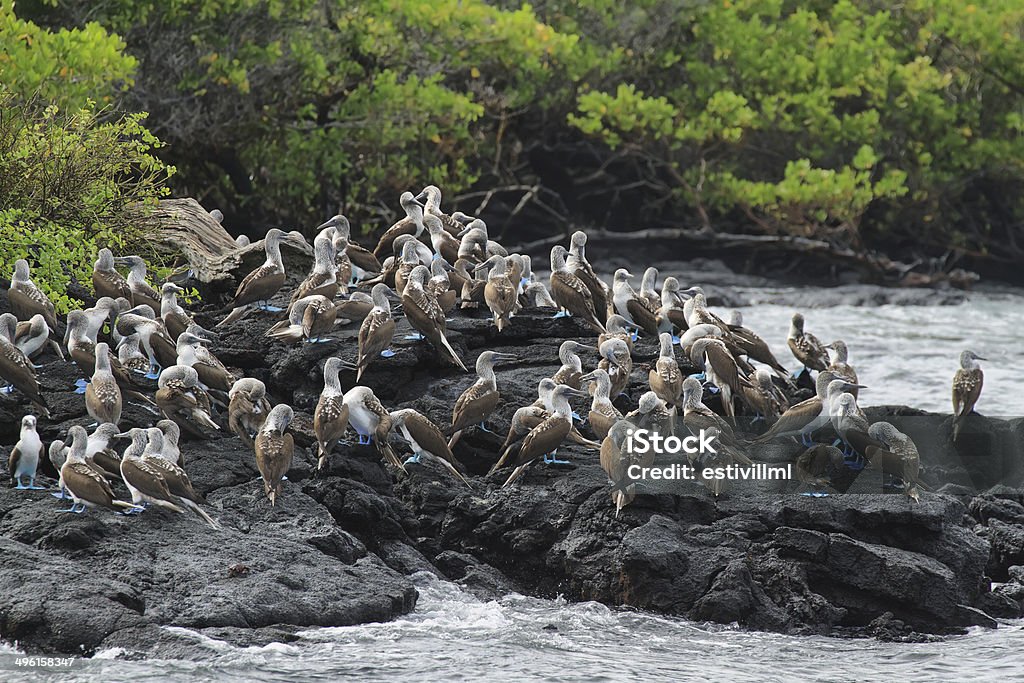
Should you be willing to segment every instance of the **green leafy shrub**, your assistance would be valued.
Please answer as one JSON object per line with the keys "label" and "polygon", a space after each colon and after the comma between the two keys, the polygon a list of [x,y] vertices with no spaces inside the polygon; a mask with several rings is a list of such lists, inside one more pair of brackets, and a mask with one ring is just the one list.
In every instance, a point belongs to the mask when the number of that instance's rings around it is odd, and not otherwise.
{"label": "green leafy shrub", "polygon": [[9,278],[15,259],[28,258],[34,279],[62,313],[78,303],[67,296],[67,283],[73,278],[87,282],[99,247],[107,246],[118,252],[133,250],[152,255],[143,238],[149,209],[168,192],[164,184],[174,170],[154,156],[162,144],[143,124],[145,113],[118,114],[112,103],[131,83],[137,60],[124,53],[125,42],[93,21],[80,28],[50,30],[15,16],[12,0],[0,0],[0,273]]}
{"label": "green leafy shrub", "polygon": [[0,270],[8,277],[17,258],[29,258],[33,279],[50,296],[61,313],[78,303],[69,298],[65,289],[71,277],[87,283],[99,247],[108,246],[117,253],[135,250],[151,255],[143,238],[147,223],[147,212],[166,191],[162,184],[172,170],[151,154],[161,144],[142,126],[143,114],[104,118],[107,113],[90,102],[75,110],[62,110],[37,98],[27,101],[0,87]]}

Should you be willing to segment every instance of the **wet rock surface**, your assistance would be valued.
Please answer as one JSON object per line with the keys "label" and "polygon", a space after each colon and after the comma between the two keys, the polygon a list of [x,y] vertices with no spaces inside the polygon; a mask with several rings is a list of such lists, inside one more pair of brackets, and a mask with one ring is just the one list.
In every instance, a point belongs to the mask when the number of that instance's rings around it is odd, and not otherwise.
{"label": "wet rock surface", "polygon": [[[509,471],[488,475],[516,408],[534,401],[538,382],[558,370],[558,345],[567,338],[592,343],[590,333],[572,319],[550,319],[550,312],[525,311],[499,336],[482,312],[455,318],[449,325],[451,343],[469,367],[485,348],[513,353],[521,360],[497,369],[502,402],[487,424],[493,433],[470,427],[454,450],[470,483],[462,483],[428,458],[402,472],[387,469],[373,446],[340,445],[324,471],[317,473],[311,418],[322,384],[322,366],[330,355],[355,360],[357,325],[339,326],[329,342],[287,346],[264,338],[274,314],[253,313],[220,332],[216,353],[227,366],[266,382],[272,400],[294,406],[295,460],[277,507],[271,507],[262,490],[252,452],[227,435],[182,444],[184,466],[223,529],[212,530],[197,517],[154,510],[130,518],[98,510],[79,515],[57,513],[68,504],[45,493],[0,488],[0,635],[29,652],[88,653],[118,647],[123,656],[183,657],[204,650],[204,637],[246,645],[293,640],[301,627],[383,621],[414,609],[416,593],[407,575],[430,570],[483,597],[519,592],[622,605],[703,620],[797,634],[840,634],[911,640],[1022,615],[1024,592],[1024,495],[1020,470],[1022,424],[976,417],[971,428],[985,449],[969,457],[941,445],[949,419],[899,407],[875,408],[869,417],[912,420],[929,488],[917,504],[902,495],[881,495],[881,474],[868,470],[850,479],[845,493],[818,498],[801,495],[796,483],[737,485],[717,499],[695,482],[644,491],[617,517],[597,452],[572,443],[558,451],[571,465],[532,465],[513,486],[502,487]],[[439,364],[428,343],[401,340],[410,329],[403,319],[396,334],[395,357],[377,360],[363,378],[389,410],[412,406],[446,428],[456,399],[476,378]],[[39,375],[54,419],[38,423],[45,443],[63,436],[70,425],[89,423],[81,396],[69,393],[78,374],[72,365],[45,358]],[[630,410],[646,387],[647,369],[657,356],[656,344],[643,338],[636,347],[632,380],[618,403]],[[0,407],[0,439],[7,449],[15,441],[23,406],[6,400]],[[157,418],[128,403],[123,423],[148,425]],[[403,459],[409,450],[397,436],[393,444]],[[778,458],[790,459],[796,449],[782,446]],[[584,354],[584,366],[594,367],[597,356]],[[354,375],[342,373],[343,386],[353,386]]]}

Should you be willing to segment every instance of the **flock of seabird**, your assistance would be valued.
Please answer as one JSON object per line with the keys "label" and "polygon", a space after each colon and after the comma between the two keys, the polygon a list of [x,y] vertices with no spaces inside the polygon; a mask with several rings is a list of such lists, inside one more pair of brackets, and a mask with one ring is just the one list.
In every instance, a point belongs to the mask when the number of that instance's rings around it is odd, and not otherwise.
{"label": "flock of seabird", "polygon": [[[456,311],[485,307],[500,335],[524,308],[556,309],[555,316],[573,316],[596,335],[591,345],[567,340],[559,347],[560,369],[539,383],[537,401],[517,409],[491,471],[508,468],[507,487],[537,460],[557,464],[557,449],[567,440],[597,451],[611,484],[616,514],[637,495],[627,472],[632,464],[651,465],[654,456],[634,452],[629,436],[639,427],[664,434],[709,433],[722,444],[716,453],[690,457],[696,467],[750,464],[755,447],[775,439],[799,439],[806,449],[795,460],[800,479],[812,488],[825,485],[829,467],[880,466],[915,501],[918,497],[919,454],[912,440],[888,422],[869,423],[857,403],[858,379],[842,340],[826,345],[806,330],[803,315],[793,314],[787,345],[805,372],[816,373],[814,396],[790,407],[785,399],[793,380],[762,338],[745,326],[737,311],[726,321],[708,309],[704,291],[698,285],[684,289],[675,277],[665,277],[658,291],[658,270],[647,268],[636,290],[631,272],[616,270],[609,287],[586,257],[587,233],[574,232],[567,247],[552,247],[548,281],[535,275],[529,255],[510,253],[490,237],[485,222],[467,215],[441,211],[441,191],[432,185],[419,194],[403,193],[399,202],[406,215],[383,233],[372,252],[353,241],[349,221],[339,214],[316,228],[313,269],[290,296],[285,317],[266,332],[282,344],[321,342],[339,323],[360,322],[355,363],[330,356],[324,365],[324,386],[313,417],[319,468],[323,468],[351,427],[362,444],[374,444],[387,464],[400,470],[426,456],[441,462],[453,476],[466,483],[453,450],[465,430],[485,426],[501,400],[496,367],[518,360],[514,355],[486,350],[475,361],[477,379],[459,396],[445,430],[414,409],[388,410],[369,387],[357,384],[375,363],[386,362],[397,326],[391,301],[443,363],[465,372],[466,366],[448,339],[446,322]],[[96,429],[73,426],[45,451],[60,475],[58,496],[70,498],[75,514],[97,506],[133,515],[152,505],[179,512],[191,510],[215,527],[181,462],[178,440],[228,429],[253,451],[271,505],[277,503],[293,458],[292,407],[272,404],[260,379],[234,376],[213,353],[217,334],[198,326],[176,297],[183,290],[170,281],[157,290],[147,282],[146,261],[135,255],[117,257],[102,248],[91,276],[97,299],[94,307],[68,312],[62,344],[54,338],[59,323],[53,305],[31,279],[28,261],[17,260],[8,294],[11,312],[0,315],[0,376],[46,419],[50,414],[37,382],[33,359],[50,347],[62,362],[74,362],[84,377],[77,385]],[[267,260],[241,280],[220,327],[255,310],[282,311],[269,303],[287,283],[280,245],[287,233],[271,228],[262,241]],[[20,438],[9,455],[9,473],[17,489],[36,489],[36,470],[45,453],[34,414],[22,419]],[[660,353],[648,372],[649,389],[625,416],[615,404],[634,372],[632,347],[640,335],[659,340]],[[953,383],[955,431],[974,408],[984,383],[978,355],[964,350]],[[155,425],[123,428],[121,417],[124,400],[136,402],[154,414]],[[769,427],[761,436],[741,435],[736,415],[754,416]],[[407,442],[413,455],[403,462],[390,441],[395,433]],[[685,377],[676,359],[680,351],[701,373]],[[830,424],[839,439],[816,444],[815,433]],[[577,416],[570,401],[588,397],[589,413]],[[357,385],[344,390],[341,371],[354,371]],[[718,396],[719,413],[704,404],[705,390]],[[119,500],[113,487],[122,481],[131,501]],[[597,353],[596,367],[586,368],[580,354]],[[119,438],[131,442],[120,454],[113,446]],[[723,481],[707,483],[715,495],[722,492]]]}

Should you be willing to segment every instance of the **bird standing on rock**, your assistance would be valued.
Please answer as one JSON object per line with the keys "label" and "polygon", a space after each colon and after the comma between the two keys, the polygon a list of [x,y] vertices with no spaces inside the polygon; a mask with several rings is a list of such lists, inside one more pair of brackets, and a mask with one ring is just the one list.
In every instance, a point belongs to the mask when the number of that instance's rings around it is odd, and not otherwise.
{"label": "bird standing on rock", "polygon": [[273,408],[256,437],[254,445],[257,466],[263,479],[265,492],[273,507],[282,491],[282,482],[291,466],[293,457],[294,447],[292,434],[285,432],[294,417],[293,409],[285,404],[279,404]]}
{"label": "bird standing on rock", "polygon": [[585,381],[591,381],[595,384],[590,412],[588,414],[588,423],[598,439],[605,439],[612,425],[623,417],[620,411],[615,407],[610,398],[611,380],[607,372],[600,368],[598,368],[580,378]]}
{"label": "bird standing on rock", "polygon": [[132,296],[131,288],[126,279],[116,270],[114,256],[109,248],[101,248],[94,264],[92,276],[92,283],[97,298],[108,297],[115,299],[121,297],[130,301]]}
{"label": "bird standing on rock", "polygon": [[557,385],[552,396],[553,413],[529,432],[521,443],[515,456],[510,458],[513,452],[511,448],[504,453],[499,461],[492,467],[491,472],[501,468],[508,464],[515,468],[503,486],[508,486],[521,476],[527,466],[542,455],[546,464],[564,464],[568,462],[555,459],[555,453],[572,429],[572,410],[568,400],[568,396],[585,396],[584,393],[566,385]]}
{"label": "bird standing on rock", "polygon": [[120,390],[111,370],[109,348],[106,343],[101,342],[95,346],[95,369],[91,380],[86,388],[85,401],[87,412],[98,424],[109,423],[118,424],[122,410],[122,398]]}
{"label": "bird standing on rock", "polygon": [[485,431],[489,431],[484,424],[486,420],[494,411],[501,398],[497,388],[494,366],[496,362],[516,360],[517,356],[491,351],[485,351],[477,357],[476,368],[478,379],[460,395],[453,408],[451,430],[452,434],[447,446],[451,450],[458,442],[464,429],[471,425],[477,424]]}
{"label": "bird standing on rock", "polygon": [[136,254],[122,257],[115,258],[115,265],[129,266],[129,273],[126,280],[132,296],[127,297],[133,306],[146,305],[151,307],[154,312],[161,311],[161,296],[149,283],[146,278],[147,272],[145,260]]}
{"label": "bird standing on rock", "polygon": [[344,402],[344,393],[341,387],[340,371],[348,366],[342,359],[335,357],[327,358],[323,371],[324,379],[324,387],[320,395],[314,414],[314,431],[318,446],[318,470],[322,470],[326,465],[329,456],[337,445],[343,438],[349,424],[349,408]]}
{"label": "bird standing on rock", "polygon": [[958,436],[961,428],[966,417],[973,413],[984,384],[984,374],[977,360],[986,360],[968,349],[960,354],[960,367],[954,375],[952,386],[952,398],[954,422],[953,435],[954,441]]}
{"label": "bird standing on rock", "polygon": [[[19,439],[11,451],[8,462],[8,470],[17,490],[40,490],[44,488],[35,485],[35,481],[38,465],[43,456],[43,444],[36,430],[36,417],[31,415],[25,415],[22,419]],[[29,483],[26,487],[21,480],[28,478]]]}
{"label": "bird standing on rock", "polygon": [[132,428],[126,433],[119,435],[131,438],[131,443],[122,455],[120,466],[121,476],[132,497],[132,502],[137,506],[147,506],[151,504],[171,511],[184,514],[184,510],[176,504],[161,471],[143,459],[148,441],[146,429]]}
{"label": "bird standing on rock", "polygon": [[484,289],[484,299],[493,316],[493,321],[499,333],[509,324],[517,302],[516,289],[508,274],[505,257],[495,254],[477,266],[474,271],[489,269],[486,283]]}
{"label": "bird standing on rock", "polygon": [[216,326],[221,327],[239,318],[250,304],[255,303],[264,310],[282,310],[268,305],[267,301],[276,294],[285,283],[286,276],[279,244],[286,234],[277,228],[271,228],[266,234],[264,241],[266,259],[265,263],[249,273],[241,282],[230,305],[231,313]]}
{"label": "bird standing on rock", "polygon": [[49,418],[50,414],[45,400],[40,392],[39,385],[32,364],[26,356],[14,345],[13,340],[16,333],[17,321],[13,314],[5,313],[0,316],[0,378],[8,382],[10,386],[24,394],[45,417]]}
{"label": "bird standing on rock", "polygon": [[167,486],[168,491],[175,497],[174,502],[192,510],[201,517],[213,528],[219,528],[219,524],[204,511],[199,505],[207,503],[205,499],[195,491],[189,478],[183,469],[165,457],[163,453],[164,445],[163,431],[156,427],[151,427],[146,430],[148,441],[147,445],[142,455],[143,462],[159,472]]}
{"label": "bird standing on rock", "polygon": [[447,330],[444,312],[436,300],[424,287],[429,272],[427,268],[421,265],[414,268],[405,289],[402,293],[403,310],[410,324],[424,336],[440,354],[443,350],[450,360],[462,370],[466,372],[466,367],[447,339]]}
{"label": "bird standing on rock", "polygon": [[49,337],[53,331],[46,322],[43,314],[36,314],[26,321],[17,322],[14,341],[15,345],[25,356],[31,360],[41,353],[44,347],[50,346],[60,360],[65,360],[64,354],[58,343]]}
{"label": "bird standing on rock", "polygon": [[391,432],[392,423],[390,415],[370,388],[363,386],[355,386],[344,394],[343,401],[348,410],[348,420],[359,436],[358,444],[374,443],[381,456],[388,462],[404,472],[405,468],[388,442],[388,436]]}
{"label": "bird standing on rock", "polygon": [[15,267],[7,294],[9,303],[12,311],[19,320],[29,321],[34,315],[41,315],[51,331],[55,331],[57,327],[57,320],[54,305],[40,288],[31,280],[29,265],[26,259],[18,259],[15,263]]}
{"label": "bird standing on rock", "polygon": [[920,479],[920,456],[916,445],[910,437],[900,431],[889,422],[881,421],[870,425],[868,432],[869,436],[884,445],[884,449],[870,445],[867,450],[867,455],[871,465],[879,467],[883,472],[897,477],[903,482],[904,494],[915,502],[919,502],[919,486],[924,486]]}
{"label": "bird standing on rock", "polygon": [[597,316],[593,297],[587,285],[569,270],[566,264],[566,251],[564,247],[557,245],[551,249],[550,258],[551,271],[550,280],[550,289],[552,297],[562,310],[556,317],[567,314],[577,317],[591,326],[596,332],[601,333],[605,332],[605,328]]}
{"label": "bird standing on rock", "polygon": [[68,438],[72,441],[60,470],[60,482],[71,498],[73,503],[71,508],[59,512],[83,513],[89,507],[101,507],[116,511],[132,510],[134,505],[117,499],[106,477],[94,467],[88,463],[85,456],[87,436],[84,428],[75,424],[68,431]]}
{"label": "bird standing on rock", "polygon": [[384,283],[378,283],[372,288],[373,307],[363,321],[358,332],[357,383],[369,365],[380,356],[394,356],[393,352],[387,351],[393,340],[395,328],[395,322],[392,317],[390,303],[388,296],[391,290]]}
{"label": "bird standing on rock", "polygon": [[795,358],[802,363],[804,370],[809,370],[823,371],[827,369],[828,363],[828,356],[824,347],[817,337],[804,331],[804,319],[801,313],[795,313],[792,317],[787,343]]}
{"label": "bird standing on rock", "polygon": [[232,432],[236,434],[245,446],[253,449],[253,438],[263,425],[271,408],[270,402],[266,397],[266,385],[261,381],[254,378],[242,378],[235,381],[228,393],[229,398],[228,415],[228,425]]}
{"label": "bird standing on rock", "polygon": [[392,430],[400,431],[413,450],[413,456],[406,460],[405,464],[421,462],[422,455],[427,454],[437,459],[451,472],[464,483],[469,484],[456,467],[457,462],[440,429],[425,416],[413,409],[403,409],[390,412]]}

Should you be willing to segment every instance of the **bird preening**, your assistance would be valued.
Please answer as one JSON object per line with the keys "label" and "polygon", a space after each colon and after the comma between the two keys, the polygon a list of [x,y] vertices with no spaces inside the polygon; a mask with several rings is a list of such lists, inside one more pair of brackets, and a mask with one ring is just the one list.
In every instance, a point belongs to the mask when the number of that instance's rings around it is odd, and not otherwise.
{"label": "bird preening", "polygon": [[[724,318],[712,311],[703,287],[680,285],[680,278],[648,266],[639,280],[623,267],[611,272],[587,253],[588,235],[580,230],[548,252],[549,273],[535,273],[532,256],[499,243],[482,218],[443,210],[439,187],[400,196],[401,217],[365,247],[359,244],[347,217],[336,214],[307,234],[273,228],[252,248],[265,260],[240,278],[229,300],[189,304],[180,281],[155,284],[144,257],[101,249],[95,256],[92,280],[96,304],[62,314],[32,280],[29,259],[16,260],[7,297],[11,312],[0,315],[0,376],[5,400],[29,406],[7,460],[11,485],[30,493],[57,475],[55,496],[71,501],[70,514],[95,509],[136,516],[151,507],[186,514],[220,530],[204,481],[190,479],[188,455],[199,449],[216,458],[220,439],[236,439],[260,478],[253,495],[274,509],[287,509],[291,471],[306,454],[316,463],[312,477],[332,476],[341,459],[367,453],[397,478],[429,467],[483,496],[490,486],[512,487],[545,464],[555,476],[571,463],[599,463],[606,474],[616,517],[647,491],[629,472],[659,462],[655,454],[637,451],[628,437],[637,428],[678,436],[713,434],[721,448],[687,463],[696,468],[751,467],[772,444],[789,449],[798,491],[822,496],[838,473],[878,469],[889,486],[916,502],[927,488],[921,477],[927,456],[897,424],[869,420],[858,403],[862,389],[847,343],[838,339],[824,345],[810,330],[825,331],[795,312],[785,340],[799,371],[792,376],[766,341],[743,323],[739,310]],[[229,339],[258,324],[274,349],[308,349],[307,365],[290,368],[298,376],[323,377],[320,397],[300,396],[277,376],[245,376]],[[982,356],[964,350],[952,382],[954,441],[977,408],[983,385]],[[457,377],[458,391],[435,404],[404,395],[401,377],[412,383],[426,372]],[[519,327],[525,318],[549,319],[559,345],[526,341]],[[536,400],[520,405],[506,388],[509,376],[526,372],[537,378]],[[51,363],[67,365],[79,378],[73,387],[41,382],[40,369]],[[308,273],[296,272],[284,253],[302,244],[314,256]],[[51,398],[62,391],[59,420],[90,419],[54,434]],[[727,481],[706,484],[712,498],[728,494]],[[466,329],[485,334],[487,348],[467,339]],[[799,395],[799,382],[814,389]]]}

